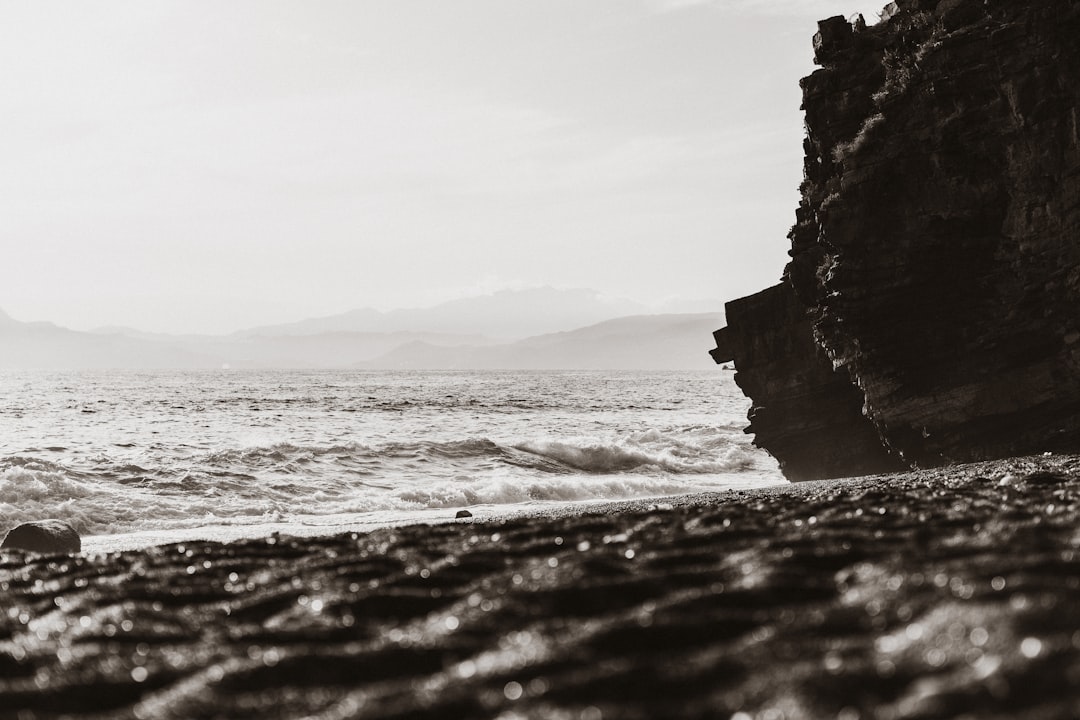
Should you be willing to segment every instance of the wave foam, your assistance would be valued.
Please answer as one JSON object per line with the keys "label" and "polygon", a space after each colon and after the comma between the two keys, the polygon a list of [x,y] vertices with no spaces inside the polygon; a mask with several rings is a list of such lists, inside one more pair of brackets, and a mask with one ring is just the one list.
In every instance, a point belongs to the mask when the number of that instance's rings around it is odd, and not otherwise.
{"label": "wave foam", "polygon": [[652,468],[675,474],[706,474],[734,472],[746,469],[754,464],[754,456],[744,447],[722,442],[723,447],[716,447],[714,442],[704,443],[685,442],[651,429],[622,441],[609,442],[531,441],[515,445],[516,449],[554,460],[575,470],[591,473],[615,473],[632,471],[642,468]]}
{"label": "wave foam", "polygon": [[437,483],[431,486],[398,491],[395,496],[408,508],[452,508],[466,506],[516,504],[535,502],[564,502],[590,500],[610,500],[678,494],[701,490],[677,479],[635,476],[594,478],[582,480],[571,480],[564,477],[554,478],[550,477],[537,479],[525,479],[518,477],[491,478],[475,481]]}
{"label": "wave foam", "polygon": [[70,467],[36,457],[16,456],[0,459],[0,531],[30,519],[57,518],[71,522],[81,533],[102,534],[215,525],[246,524],[343,513],[352,514],[515,503],[617,499],[684,493],[732,486],[742,477],[754,482],[758,457],[747,442],[708,427],[645,429],[608,438],[584,437],[501,442],[485,437],[443,441],[332,444],[327,446],[279,444],[170,455],[95,456],[90,462]]}
{"label": "wave foam", "polygon": [[614,438],[533,439],[524,441],[498,442],[486,437],[444,441],[392,442],[379,445],[350,443],[321,447],[285,443],[216,451],[205,456],[201,462],[212,468],[226,470],[234,474],[264,472],[309,474],[322,466],[387,472],[392,475],[395,462],[420,461],[451,464],[476,460],[494,461],[513,466],[553,472],[617,473],[652,467],[666,472],[696,474],[740,471],[754,465],[755,455],[746,442],[733,442],[729,435],[709,428],[690,427],[664,431],[653,429]]}

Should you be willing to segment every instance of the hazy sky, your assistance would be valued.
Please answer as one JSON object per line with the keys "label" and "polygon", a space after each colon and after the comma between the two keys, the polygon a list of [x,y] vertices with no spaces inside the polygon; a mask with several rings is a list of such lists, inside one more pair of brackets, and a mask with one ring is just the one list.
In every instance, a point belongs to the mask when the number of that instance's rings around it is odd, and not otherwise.
{"label": "hazy sky", "polygon": [[149,330],[222,332],[256,324],[293,320],[361,307],[415,307],[483,291],[528,286],[584,287],[653,304],[680,298],[731,299],[774,283],[782,271],[801,178],[802,128],[798,79],[813,69],[811,41],[817,18],[863,11],[871,21],[884,1],[828,0],[161,0],[98,1],[0,0],[0,307],[19,320],[49,320],[80,329],[118,323]]}

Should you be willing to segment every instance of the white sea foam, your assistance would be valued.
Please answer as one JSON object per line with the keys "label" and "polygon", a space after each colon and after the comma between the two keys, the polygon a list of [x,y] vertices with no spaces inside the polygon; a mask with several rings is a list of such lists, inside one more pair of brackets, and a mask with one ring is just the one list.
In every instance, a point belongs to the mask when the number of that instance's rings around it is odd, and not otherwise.
{"label": "white sea foam", "polygon": [[572,441],[531,441],[518,444],[516,448],[555,460],[571,468],[585,472],[611,473],[646,468],[655,468],[678,474],[697,474],[734,472],[751,467],[755,458],[742,446],[730,446],[720,451],[708,445],[699,445],[668,437],[654,430],[626,440],[606,443],[586,440]]}
{"label": "white sea foam", "polygon": [[686,493],[706,489],[727,489],[730,485],[709,488],[665,477],[615,476],[590,477],[576,476],[571,480],[561,477],[537,478],[523,481],[515,477],[490,477],[483,480],[433,484],[427,487],[410,489],[396,493],[398,498],[419,508],[445,508],[539,502],[626,499]]}
{"label": "white sea foam", "polygon": [[319,524],[323,517],[362,523],[389,513],[395,518],[457,507],[633,498],[780,482],[774,463],[741,434],[742,405],[727,376],[698,374],[509,374],[235,373],[217,376],[166,373],[34,376],[20,379],[17,405],[0,395],[0,532],[24,520],[53,517],[69,520],[84,534],[178,531],[198,527],[262,527],[268,524]]}
{"label": "white sea foam", "polygon": [[[681,442],[672,444],[654,432],[646,445],[595,442],[533,441],[505,447],[486,438],[442,443],[394,444],[377,449],[365,446],[316,448],[282,445],[215,452],[182,472],[98,461],[99,473],[74,472],[54,463],[23,458],[20,464],[0,470],[0,528],[28,519],[50,517],[67,520],[86,533],[103,534],[144,530],[293,521],[300,517],[539,502],[621,499],[736,487],[755,458],[738,445],[717,454]],[[361,461],[380,467],[367,473],[342,470]]]}

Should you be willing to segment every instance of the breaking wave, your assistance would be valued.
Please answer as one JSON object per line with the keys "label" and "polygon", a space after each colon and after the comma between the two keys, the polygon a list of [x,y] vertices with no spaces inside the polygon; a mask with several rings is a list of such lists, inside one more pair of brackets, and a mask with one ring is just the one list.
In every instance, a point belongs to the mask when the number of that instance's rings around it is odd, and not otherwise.
{"label": "breaking wave", "polygon": [[205,525],[284,521],[300,516],[536,502],[631,498],[716,489],[709,476],[730,476],[752,471],[756,457],[753,451],[726,439],[714,429],[686,429],[673,433],[650,431],[613,439],[586,438],[499,443],[485,437],[439,442],[348,443],[322,446],[283,443],[189,454],[185,458],[156,463],[99,456],[77,468],[39,457],[13,456],[0,460],[0,530],[32,518],[55,517],[72,522],[82,533],[101,534]]}
{"label": "breaking wave", "polygon": [[12,391],[0,398],[0,534],[18,522],[51,517],[68,520],[84,535],[169,531],[191,528],[271,524],[324,526],[337,518],[423,518],[455,507],[632,498],[767,484],[781,481],[775,462],[755,449],[742,431],[745,401],[729,376],[706,373],[572,373],[312,372],[271,371],[226,373],[62,373],[9,375]]}
{"label": "breaking wave", "polygon": [[577,443],[562,441],[534,441],[520,444],[516,448],[561,464],[573,470],[591,473],[619,473],[645,468],[654,468],[675,474],[700,474],[730,472],[748,468],[753,464],[754,458],[741,447],[730,447],[718,454],[701,447],[679,442],[642,444],[628,443]]}

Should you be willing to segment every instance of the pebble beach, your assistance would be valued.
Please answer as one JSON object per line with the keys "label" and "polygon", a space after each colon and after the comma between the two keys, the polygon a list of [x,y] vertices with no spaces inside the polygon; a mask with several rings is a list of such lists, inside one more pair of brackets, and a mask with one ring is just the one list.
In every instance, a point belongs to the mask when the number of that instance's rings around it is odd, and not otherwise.
{"label": "pebble beach", "polygon": [[272,536],[226,543],[197,540],[124,552],[46,557],[9,552],[0,556],[0,717],[31,718],[655,718],[1067,718],[1080,712],[1080,456],[1050,455],[871,477],[537,511],[491,519],[468,518],[317,537]]}

